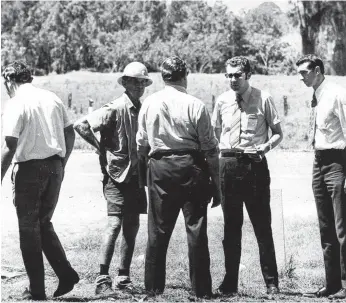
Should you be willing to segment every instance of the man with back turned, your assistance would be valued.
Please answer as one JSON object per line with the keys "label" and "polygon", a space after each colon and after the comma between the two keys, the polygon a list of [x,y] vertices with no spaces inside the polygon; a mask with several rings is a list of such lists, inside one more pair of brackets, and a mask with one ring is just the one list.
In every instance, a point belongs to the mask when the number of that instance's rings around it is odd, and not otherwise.
{"label": "man with back turned", "polygon": [[[211,296],[212,292],[211,288],[210,261],[207,234],[207,206],[212,194],[214,207],[220,204],[220,200],[217,141],[212,130],[209,114],[203,102],[186,93],[188,72],[186,64],[183,60],[177,57],[170,57],[164,61],[161,67],[161,74],[165,84],[165,88],[149,96],[144,102],[139,115],[139,127],[137,135],[138,152],[142,161],[149,156],[147,180],[149,196],[148,229],[148,239],[145,264],[145,286],[147,291],[151,293],[163,293],[165,286],[166,264],[166,255],[169,241],[181,208],[184,216],[187,234],[190,270],[189,271],[193,294],[198,297]],[[213,183],[209,184],[210,176]]]}

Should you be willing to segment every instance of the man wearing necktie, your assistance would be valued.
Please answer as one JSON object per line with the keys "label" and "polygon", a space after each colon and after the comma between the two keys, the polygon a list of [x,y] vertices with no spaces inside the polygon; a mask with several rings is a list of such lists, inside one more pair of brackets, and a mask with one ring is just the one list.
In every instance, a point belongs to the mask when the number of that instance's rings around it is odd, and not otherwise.
{"label": "man wearing necktie", "polygon": [[[259,248],[261,267],[268,294],[273,295],[278,293],[278,274],[271,225],[270,194],[270,175],[265,154],[278,145],[282,138],[282,133],[279,117],[272,98],[269,93],[250,86],[249,81],[251,74],[249,59],[240,56],[229,59],[226,63],[226,77],[229,81],[231,89],[219,96],[216,102],[212,118],[212,122],[216,136],[219,140],[220,154],[220,179],[223,196],[222,205],[224,220],[224,236],[223,245],[225,257],[225,267],[226,273],[223,281],[218,290],[220,294],[231,295],[236,294],[238,290],[238,278],[241,253],[241,241],[243,218],[243,203],[245,203],[257,240]],[[270,139],[268,133],[270,127],[272,134]]]}
{"label": "man wearing necktie", "polygon": [[314,55],[305,55],[297,61],[298,72],[305,85],[313,88],[315,100],[311,104],[315,111],[312,128],[312,137],[311,142],[315,151],[312,186],[316,204],[320,230],[321,241],[325,266],[325,286],[315,292],[305,294],[306,296],[325,297],[332,299],[346,299],[346,293],[346,187],[345,183],[346,169],[346,90],[339,86],[326,80],[324,76],[324,65],[321,59]]}

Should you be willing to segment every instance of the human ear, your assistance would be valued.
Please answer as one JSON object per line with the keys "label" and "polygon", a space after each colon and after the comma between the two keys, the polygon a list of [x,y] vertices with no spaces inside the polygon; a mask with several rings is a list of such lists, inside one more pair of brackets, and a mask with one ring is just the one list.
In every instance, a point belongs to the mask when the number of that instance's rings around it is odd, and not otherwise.
{"label": "human ear", "polygon": [[244,79],[249,80],[250,79],[252,74],[250,73],[252,72],[248,72],[246,75],[246,78]]}

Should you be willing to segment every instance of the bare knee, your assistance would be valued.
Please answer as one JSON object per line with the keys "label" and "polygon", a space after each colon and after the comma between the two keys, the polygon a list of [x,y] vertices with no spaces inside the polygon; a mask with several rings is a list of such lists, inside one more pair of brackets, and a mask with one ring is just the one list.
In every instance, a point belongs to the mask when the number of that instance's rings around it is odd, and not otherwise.
{"label": "bare knee", "polygon": [[120,231],[122,223],[123,219],[122,216],[108,216],[107,226],[106,228],[107,232],[111,233],[115,233]]}

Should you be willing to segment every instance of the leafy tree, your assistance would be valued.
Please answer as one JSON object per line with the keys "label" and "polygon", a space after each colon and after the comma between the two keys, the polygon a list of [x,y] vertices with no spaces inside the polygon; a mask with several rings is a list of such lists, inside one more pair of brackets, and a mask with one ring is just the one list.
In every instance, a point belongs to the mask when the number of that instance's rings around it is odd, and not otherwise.
{"label": "leafy tree", "polygon": [[255,71],[266,74],[280,72],[279,66],[285,59],[284,53],[286,48],[289,47],[288,43],[281,40],[288,26],[281,9],[275,4],[270,2],[266,2],[245,14],[244,19],[247,31],[247,38],[250,42],[251,48],[250,53],[252,58],[255,63]]}
{"label": "leafy tree", "polygon": [[299,25],[302,41],[302,50],[303,54],[314,53],[318,54],[326,61],[326,69],[329,73],[341,75],[346,75],[346,38],[345,34],[346,30],[346,20],[345,16],[346,6],[346,2],[340,1],[334,1],[330,2],[326,1],[300,1],[295,3],[294,9],[291,11],[290,16],[293,21]]}

